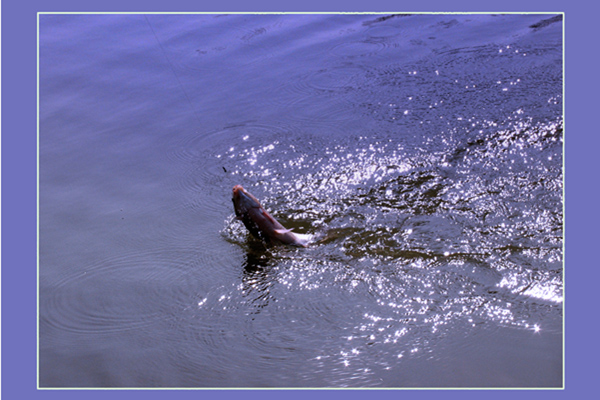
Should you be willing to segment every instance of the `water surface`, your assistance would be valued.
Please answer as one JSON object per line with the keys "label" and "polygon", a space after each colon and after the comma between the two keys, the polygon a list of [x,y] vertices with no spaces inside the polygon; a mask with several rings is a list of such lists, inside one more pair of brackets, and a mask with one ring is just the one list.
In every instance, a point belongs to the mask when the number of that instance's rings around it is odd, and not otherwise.
{"label": "water surface", "polygon": [[[563,249],[563,214],[562,19],[555,15],[366,15],[40,15],[39,210],[39,386],[43,387],[562,387]],[[251,238],[232,212],[231,189],[238,183],[254,194],[284,226],[318,237],[309,249],[266,245]]]}

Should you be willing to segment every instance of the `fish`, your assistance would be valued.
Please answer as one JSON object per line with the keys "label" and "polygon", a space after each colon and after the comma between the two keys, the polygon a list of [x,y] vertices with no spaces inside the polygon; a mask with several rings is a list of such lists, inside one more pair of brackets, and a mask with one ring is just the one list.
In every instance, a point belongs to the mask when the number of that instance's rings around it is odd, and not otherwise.
{"label": "fish", "polygon": [[233,186],[233,193],[232,197],[236,218],[242,222],[250,233],[255,237],[268,243],[274,243],[290,245],[302,247],[307,247],[313,235],[293,233],[291,229],[287,229],[266,211],[257,199],[240,185]]}

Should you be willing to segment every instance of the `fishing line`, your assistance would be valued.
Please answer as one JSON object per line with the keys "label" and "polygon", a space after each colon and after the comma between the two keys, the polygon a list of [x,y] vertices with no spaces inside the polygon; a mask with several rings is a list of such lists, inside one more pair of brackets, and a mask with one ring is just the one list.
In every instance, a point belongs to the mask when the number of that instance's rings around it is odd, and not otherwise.
{"label": "fishing line", "polygon": [[200,119],[195,111],[190,98],[187,93],[179,78],[171,61],[165,49],[159,39],[147,16],[148,15],[143,15],[146,21],[165,57],[177,81],[180,88],[184,95],[187,100],[193,114],[197,120],[200,125],[201,123]]}

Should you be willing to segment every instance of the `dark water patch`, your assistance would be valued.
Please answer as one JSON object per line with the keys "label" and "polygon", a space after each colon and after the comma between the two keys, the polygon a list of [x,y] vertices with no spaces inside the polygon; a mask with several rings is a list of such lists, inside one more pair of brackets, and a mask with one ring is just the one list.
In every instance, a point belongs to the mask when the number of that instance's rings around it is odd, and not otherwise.
{"label": "dark water patch", "polygon": [[384,16],[368,21],[363,22],[363,25],[366,26],[383,22],[394,18],[405,17],[411,16],[413,14],[390,14],[392,15],[388,15]]}
{"label": "dark water patch", "polygon": [[551,18],[544,19],[537,23],[530,25],[530,29],[531,28],[535,30],[543,28],[553,23],[560,22],[564,19],[563,18],[562,15],[558,15]]}

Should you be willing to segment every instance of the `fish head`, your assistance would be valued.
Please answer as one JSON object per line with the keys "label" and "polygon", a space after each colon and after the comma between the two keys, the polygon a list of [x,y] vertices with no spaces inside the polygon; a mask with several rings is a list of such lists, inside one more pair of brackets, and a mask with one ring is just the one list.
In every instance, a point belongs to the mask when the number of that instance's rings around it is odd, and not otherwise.
{"label": "fish head", "polygon": [[233,188],[232,199],[236,216],[239,220],[251,210],[255,208],[261,208],[259,201],[251,194],[246,191],[241,185],[235,185]]}

